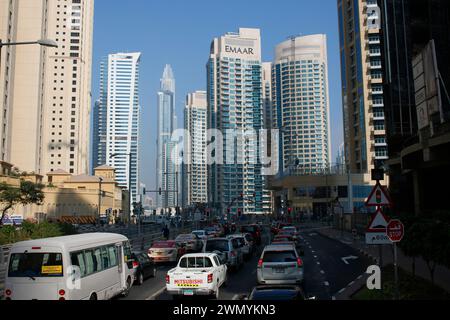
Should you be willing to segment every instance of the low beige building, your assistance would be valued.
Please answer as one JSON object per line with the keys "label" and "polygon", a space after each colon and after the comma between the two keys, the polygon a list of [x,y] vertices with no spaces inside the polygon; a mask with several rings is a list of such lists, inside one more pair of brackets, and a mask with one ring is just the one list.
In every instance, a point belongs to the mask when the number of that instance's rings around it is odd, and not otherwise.
{"label": "low beige building", "polygon": [[25,219],[30,219],[40,221],[44,219],[58,220],[73,223],[92,223],[100,217],[108,217],[110,222],[114,222],[120,217],[127,217],[127,205],[126,207],[127,192],[118,186],[115,177],[115,169],[107,166],[102,166],[94,169],[94,176],[82,175],[72,175],[62,170],[58,170],[47,174],[44,191],[45,199],[41,205],[36,205],[18,206],[13,213],[15,215],[21,215]]}

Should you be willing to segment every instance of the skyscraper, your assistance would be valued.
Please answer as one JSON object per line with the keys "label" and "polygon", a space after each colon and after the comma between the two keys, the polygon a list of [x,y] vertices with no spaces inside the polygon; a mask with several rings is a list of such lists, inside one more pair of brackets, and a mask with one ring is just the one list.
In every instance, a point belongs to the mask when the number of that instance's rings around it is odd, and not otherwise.
{"label": "skyscraper", "polygon": [[172,153],[176,147],[176,143],[171,141],[172,133],[176,128],[175,105],[175,80],[173,71],[170,65],[166,65],[161,80],[160,90],[157,94],[158,98],[157,105],[158,109],[157,148],[157,189],[161,188],[162,192],[157,198],[157,206],[160,208],[172,208],[177,206],[178,202],[178,193],[179,189],[179,185],[178,174],[179,174],[178,167],[171,157]]}
{"label": "skyscraper", "polygon": [[23,171],[34,172],[44,175],[49,172],[61,169],[74,174],[86,174],[89,170],[89,154],[90,124],[93,15],[94,0],[74,0],[62,2],[55,0],[0,0],[0,39],[5,42],[35,41],[44,38],[55,40],[58,44],[58,48],[45,48],[37,45],[15,46],[3,46],[0,64],[0,102],[2,113],[0,120],[0,159],[12,163]]}
{"label": "skyscraper", "polygon": [[116,169],[116,178],[119,186],[129,189],[129,178],[131,169],[131,192],[130,203],[135,202],[138,194],[139,166],[138,156],[139,152],[139,127],[140,113],[139,90],[139,69],[141,53],[118,53],[109,55],[102,63],[100,81],[100,98],[95,105],[94,120],[95,127],[93,142],[93,168],[106,164]]}
{"label": "skyscraper", "polygon": [[344,126],[344,137],[346,149],[345,159],[353,173],[365,173],[376,167],[380,167],[388,158],[385,124],[385,101],[383,85],[383,70],[381,40],[381,11],[377,0],[361,0],[349,1],[337,0],[338,8],[340,40]]}
{"label": "skyscraper", "polygon": [[[223,143],[217,136],[214,140],[218,148],[215,152],[216,162],[208,167],[208,190],[210,204],[218,214],[225,214],[229,208],[231,213],[252,214],[259,214],[269,212],[270,202],[268,194],[265,188],[265,180],[262,174],[262,166],[257,158],[257,151],[261,150],[258,139],[242,138],[246,130],[254,130],[258,133],[264,126],[263,112],[261,46],[260,29],[239,28],[239,33],[228,33],[212,41],[209,60],[207,66],[208,124],[208,129],[216,129],[221,131],[223,135]],[[223,160],[219,149],[223,150]],[[226,133],[231,130],[235,135]]]}
{"label": "skyscraper", "polygon": [[185,157],[188,161],[183,166],[183,207],[192,206],[198,203],[206,204],[208,202],[207,183],[207,161],[206,156],[207,134],[207,97],[205,91],[197,91],[187,95],[184,113],[184,129],[190,133],[190,139],[186,139],[191,143],[184,148]]}
{"label": "skyscraper", "polygon": [[328,78],[327,43],[326,35],[319,35],[294,37],[276,46],[275,60],[273,66],[273,89],[272,100],[274,112],[274,127],[280,129],[281,149],[280,155],[283,172],[294,174],[296,169],[303,170],[314,173],[329,167],[331,154],[330,137]]}

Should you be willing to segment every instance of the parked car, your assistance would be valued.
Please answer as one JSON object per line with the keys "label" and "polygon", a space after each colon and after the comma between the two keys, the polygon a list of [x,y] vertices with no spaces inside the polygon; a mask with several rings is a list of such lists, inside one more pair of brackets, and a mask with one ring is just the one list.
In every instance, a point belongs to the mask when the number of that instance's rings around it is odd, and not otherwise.
{"label": "parked car", "polygon": [[148,251],[148,255],[155,263],[170,262],[177,262],[181,256],[183,256],[186,252],[186,248],[182,245],[176,243],[176,241],[170,240],[168,241],[155,241],[151,247]]}
{"label": "parked car", "polygon": [[250,294],[247,300],[273,301],[286,301],[303,300],[307,300],[306,296],[301,288],[297,286],[287,285],[282,286],[281,284],[277,286],[259,286],[254,288]]}
{"label": "parked car", "polygon": [[175,297],[180,296],[213,295],[218,300],[220,292],[220,287],[226,283],[227,277],[227,266],[221,262],[217,254],[211,253],[201,253],[199,254],[187,254],[181,258],[176,268],[169,271],[166,276],[166,288],[167,292]]}
{"label": "parked car", "polygon": [[227,238],[231,239],[235,239],[238,241],[239,247],[242,252],[244,259],[244,260],[248,260],[251,256],[253,252],[252,251],[252,244],[246,240],[246,234],[235,234],[227,237]]}
{"label": "parked car", "polygon": [[239,247],[239,243],[237,239],[223,238],[216,238],[212,239],[209,239],[205,242],[203,250],[204,253],[215,253],[219,256],[220,260],[224,263],[230,268],[236,270],[240,268],[243,263],[243,254]]}
{"label": "parked car", "polygon": [[133,269],[135,270],[134,275],[134,283],[138,285],[142,285],[145,279],[152,277],[152,278],[156,276],[156,266],[153,260],[149,258],[147,254],[140,252],[134,252],[131,254],[131,258]]}
{"label": "parked car", "polygon": [[259,245],[262,243],[261,234],[261,229],[258,225],[254,224],[256,225],[245,225],[240,228],[241,233],[250,233],[253,237],[255,241],[256,244]]}
{"label": "parked car", "polygon": [[257,273],[257,278],[258,284],[267,285],[294,284],[294,285],[303,283],[304,277],[304,269],[303,262],[293,245],[288,245],[272,246],[273,245],[265,247],[258,262]]}
{"label": "parked car", "polygon": [[196,235],[192,234],[181,234],[175,239],[176,243],[180,245],[184,245],[187,251],[190,252],[196,252],[201,251],[203,245],[203,241]]}

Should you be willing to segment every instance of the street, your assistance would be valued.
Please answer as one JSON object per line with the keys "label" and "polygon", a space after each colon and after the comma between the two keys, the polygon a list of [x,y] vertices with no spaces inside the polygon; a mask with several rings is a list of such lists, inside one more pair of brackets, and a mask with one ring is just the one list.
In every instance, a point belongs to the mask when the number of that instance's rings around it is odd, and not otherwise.
{"label": "street", "polygon": [[[334,295],[366,271],[368,266],[372,264],[370,260],[345,244],[319,235],[314,227],[300,228],[301,234],[304,240],[305,255],[303,259],[305,267],[305,280],[304,289],[307,297],[314,297],[318,300],[332,300]],[[229,272],[227,286],[220,289],[220,300],[236,300],[243,295],[249,295],[253,288],[257,285],[256,276],[257,265],[260,254],[265,245],[270,244],[270,232],[266,228],[263,234],[263,243],[256,254],[236,272]],[[142,286],[134,286],[128,296],[120,299],[129,300],[172,300],[172,296],[165,292],[165,275],[173,266],[158,266],[156,278],[146,280]],[[203,297],[190,297],[184,299],[206,299]]]}

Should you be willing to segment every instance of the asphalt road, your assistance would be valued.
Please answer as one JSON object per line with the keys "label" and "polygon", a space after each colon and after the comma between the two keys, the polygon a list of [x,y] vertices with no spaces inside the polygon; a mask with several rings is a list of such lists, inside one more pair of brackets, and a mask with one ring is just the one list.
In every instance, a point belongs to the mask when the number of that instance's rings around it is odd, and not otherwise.
{"label": "asphalt road", "polygon": [[[301,228],[301,234],[304,240],[305,255],[303,259],[305,268],[305,280],[304,289],[307,296],[314,297],[319,300],[332,300],[333,296],[366,271],[371,262],[346,244],[325,237],[316,232],[317,228]],[[263,244],[255,255],[237,272],[230,272],[227,287],[221,289],[220,300],[232,300],[241,295],[248,295],[256,284],[256,276],[257,264],[261,251],[265,245],[270,243],[270,234],[267,229],[263,235]],[[142,286],[133,286],[128,297],[119,299],[134,300],[172,300],[172,296],[165,292],[165,274],[174,266],[166,265],[158,267],[156,278],[147,279]],[[206,299],[203,297],[189,297],[185,299]]]}

